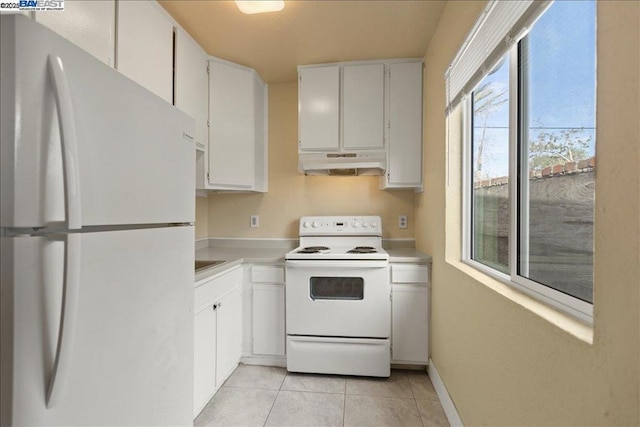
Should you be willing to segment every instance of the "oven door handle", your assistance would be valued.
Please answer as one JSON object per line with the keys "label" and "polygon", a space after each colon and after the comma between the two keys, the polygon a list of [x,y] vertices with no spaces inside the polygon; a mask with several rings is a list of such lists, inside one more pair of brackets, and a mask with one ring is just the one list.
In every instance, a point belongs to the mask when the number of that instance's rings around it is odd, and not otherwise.
{"label": "oven door handle", "polygon": [[384,268],[389,266],[388,261],[378,260],[353,260],[349,261],[335,260],[316,260],[310,261],[292,260],[288,260],[284,263],[286,267],[297,268],[341,268]]}

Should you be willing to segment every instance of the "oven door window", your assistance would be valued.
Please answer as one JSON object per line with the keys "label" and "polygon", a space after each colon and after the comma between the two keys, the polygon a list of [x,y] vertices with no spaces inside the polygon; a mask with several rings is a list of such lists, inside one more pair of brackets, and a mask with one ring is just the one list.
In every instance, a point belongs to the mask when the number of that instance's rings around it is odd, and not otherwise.
{"label": "oven door window", "polygon": [[363,300],[364,294],[364,279],[359,277],[310,277],[310,296],[312,300]]}

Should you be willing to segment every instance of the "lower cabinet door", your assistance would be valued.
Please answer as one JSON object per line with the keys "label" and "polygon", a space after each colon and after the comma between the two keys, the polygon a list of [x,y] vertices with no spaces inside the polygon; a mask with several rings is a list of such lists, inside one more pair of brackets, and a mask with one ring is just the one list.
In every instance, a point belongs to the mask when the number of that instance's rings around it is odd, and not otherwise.
{"label": "lower cabinet door", "polygon": [[428,363],[428,317],[429,297],[428,286],[422,285],[392,284],[392,362],[401,362]]}
{"label": "lower cabinet door", "polygon": [[194,418],[198,415],[213,395],[216,389],[216,313],[212,305],[197,313],[194,319]]}
{"label": "lower cabinet door", "polygon": [[284,285],[280,284],[271,284],[265,285],[253,284],[253,346],[252,350],[253,354],[283,356],[285,353],[285,294]]}
{"label": "lower cabinet door", "polygon": [[217,314],[217,330],[216,384],[216,388],[222,385],[222,384],[237,366],[241,355],[242,333],[242,287],[240,285],[218,301],[216,312]]}

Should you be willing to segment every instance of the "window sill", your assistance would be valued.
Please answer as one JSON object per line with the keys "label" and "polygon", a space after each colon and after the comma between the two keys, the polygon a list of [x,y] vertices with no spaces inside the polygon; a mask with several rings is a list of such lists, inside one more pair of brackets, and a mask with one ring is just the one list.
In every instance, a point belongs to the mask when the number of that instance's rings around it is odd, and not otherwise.
{"label": "window sill", "polygon": [[455,261],[447,260],[448,263],[473,279],[479,282],[500,295],[512,301],[532,313],[540,317],[575,338],[589,345],[593,345],[593,327],[567,313],[562,312],[522,290],[516,285],[488,274],[463,261]]}

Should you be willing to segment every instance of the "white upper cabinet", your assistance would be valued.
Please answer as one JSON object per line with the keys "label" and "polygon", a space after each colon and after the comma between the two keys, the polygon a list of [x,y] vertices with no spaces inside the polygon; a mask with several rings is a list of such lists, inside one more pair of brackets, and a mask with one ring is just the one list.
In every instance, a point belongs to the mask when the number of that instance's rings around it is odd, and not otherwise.
{"label": "white upper cabinet", "polygon": [[328,66],[324,67],[303,68],[299,70],[299,151],[338,151],[340,138],[339,132],[340,76],[340,66]]}
{"label": "white upper cabinet", "polygon": [[382,188],[420,188],[422,184],[422,101],[423,94],[422,83],[423,71],[422,62],[389,63],[389,140],[387,173],[383,180]]}
{"label": "white upper cabinet", "polygon": [[115,0],[92,1],[66,0],[64,11],[59,12],[43,11],[34,12],[35,20],[51,29],[108,65],[113,67],[115,52]]}
{"label": "white upper cabinet", "polygon": [[253,84],[254,98],[253,97],[254,116],[255,120],[254,125],[254,132],[255,136],[254,143],[254,159],[253,163],[254,167],[254,175],[252,189],[259,192],[267,192],[268,188],[268,86],[259,78],[258,74],[254,72]]}
{"label": "white upper cabinet", "polygon": [[253,92],[253,75],[250,70],[242,69],[226,64],[210,61],[210,113],[211,143],[209,149],[209,178],[210,184],[225,186],[233,186],[250,188],[253,181],[253,153],[254,129]]}
{"label": "white upper cabinet", "polygon": [[208,138],[207,120],[208,116],[208,84],[207,63],[208,57],[198,44],[194,42],[184,30],[176,29],[175,58],[175,106],[191,116],[195,119],[196,127],[194,138],[197,148],[206,149]]}
{"label": "white upper cabinet", "polygon": [[256,191],[263,192],[267,191],[267,130],[266,111],[267,87],[259,78],[254,70],[219,60],[209,60],[209,124],[208,177],[205,189]]}
{"label": "white upper cabinet", "polygon": [[121,72],[168,102],[173,103],[173,25],[160,9],[160,6],[154,2],[146,1],[118,1],[117,69]]}
{"label": "white upper cabinet", "polygon": [[343,70],[343,144],[345,149],[382,149],[384,145],[384,64],[357,65],[344,65]]}
{"label": "white upper cabinet", "polygon": [[308,156],[312,153],[325,153],[329,156],[335,155],[368,158],[386,158],[386,170],[380,181],[380,189],[422,189],[422,106],[423,88],[422,84],[423,64],[422,59],[388,59],[381,60],[298,66],[299,80],[298,92],[299,130],[299,155]]}

